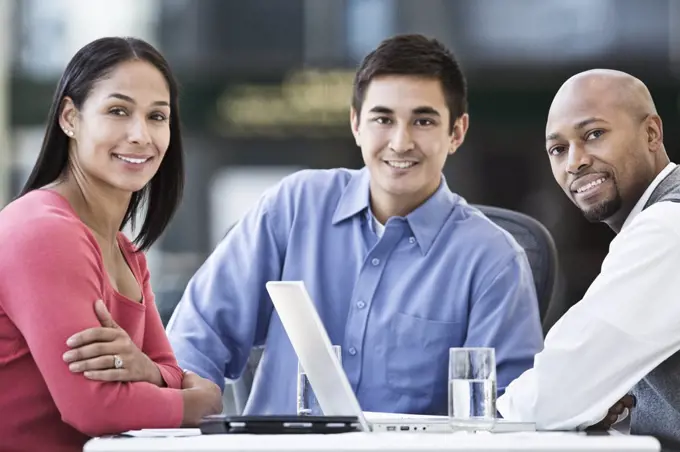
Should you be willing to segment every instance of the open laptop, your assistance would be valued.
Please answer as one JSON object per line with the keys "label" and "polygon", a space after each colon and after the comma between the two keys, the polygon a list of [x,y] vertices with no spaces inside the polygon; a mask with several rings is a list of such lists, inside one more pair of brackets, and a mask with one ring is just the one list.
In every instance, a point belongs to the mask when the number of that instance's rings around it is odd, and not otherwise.
{"label": "open laptop", "polygon": [[[448,416],[439,416],[381,413],[364,413],[353,391],[341,364],[333,352],[331,342],[306,288],[302,281],[271,281],[265,284],[270,297],[300,362],[304,368],[319,404],[325,415],[332,416],[357,416],[363,431],[395,431],[452,432]],[[533,431],[536,427],[531,423],[510,422],[498,419],[492,431]]]}

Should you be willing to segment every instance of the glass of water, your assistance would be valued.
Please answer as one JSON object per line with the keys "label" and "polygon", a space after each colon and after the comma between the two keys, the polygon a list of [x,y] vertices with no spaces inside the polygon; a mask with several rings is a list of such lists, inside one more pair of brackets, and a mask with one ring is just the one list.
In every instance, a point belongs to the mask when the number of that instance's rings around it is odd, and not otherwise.
{"label": "glass of water", "polygon": [[494,426],[496,415],[496,395],[497,387],[495,353],[493,348],[450,348],[449,353],[449,381],[448,398],[449,418],[453,428],[461,430],[489,430]]}
{"label": "glass of water", "polygon": [[[298,416],[314,415],[319,416],[323,415],[323,412],[314,393],[302,364],[298,360],[297,373],[297,412]],[[337,345],[332,345],[333,351],[340,363],[342,363],[341,352],[341,346]]]}

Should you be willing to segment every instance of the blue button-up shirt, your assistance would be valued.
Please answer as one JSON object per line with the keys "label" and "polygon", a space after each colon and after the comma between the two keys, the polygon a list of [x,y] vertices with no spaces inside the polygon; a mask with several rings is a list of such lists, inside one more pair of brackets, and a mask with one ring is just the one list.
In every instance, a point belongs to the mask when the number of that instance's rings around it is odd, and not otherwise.
{"label": "blue button-up shirt", "polygon": [[266,193],[251,211],[230,231],[191,280],[166,330],[181,366],[224,385],[224,377],[236,378],[242,373],[253,345],[266,345],[246,408],[246,413],[285,414],[296,412],[296,378],[297,358],[265,289],[267,280],[303,280],[333,343],[342,346],[342,365],[363,410],[423,414],[447,414],[448,351],[450,347],[495,347],[499,391],[531,366],[543,340],[532,274],[524,251],[512,237],[447,188],[445,178],[433,196],[406,217],[390,217],[380,239],[373,230],[369,202],[369,171],[365,169],[305,170],[288,177]]}

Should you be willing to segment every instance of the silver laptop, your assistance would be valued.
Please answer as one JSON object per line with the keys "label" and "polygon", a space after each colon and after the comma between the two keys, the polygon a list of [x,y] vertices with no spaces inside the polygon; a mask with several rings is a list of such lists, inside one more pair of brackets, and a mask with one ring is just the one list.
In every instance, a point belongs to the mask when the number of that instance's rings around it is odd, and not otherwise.
{"label": "silver laptop", "polygon": [[[306,288],[302,281],[269,281],[265,286],[300,362],[304,368],[319,404],[325,415],[332,416],[356,416],[363,431],[434,432],[452,432],[448,416],[437,416],[363,412],[340,363],[333,352],[330,340]],[[534,424],[498,420],[493,430],[498,432],[503,431],[535,431]]]}

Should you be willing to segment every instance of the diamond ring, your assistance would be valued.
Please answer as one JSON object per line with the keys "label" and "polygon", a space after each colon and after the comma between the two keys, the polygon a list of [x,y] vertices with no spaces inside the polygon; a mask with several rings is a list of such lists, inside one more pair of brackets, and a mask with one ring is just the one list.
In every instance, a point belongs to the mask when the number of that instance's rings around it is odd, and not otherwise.
{"label": "diamond ring", "polygon": [[119,369],[123,368],[123,360],[117,355],[113,355],[114,363],[114,367],[115,369]]}

